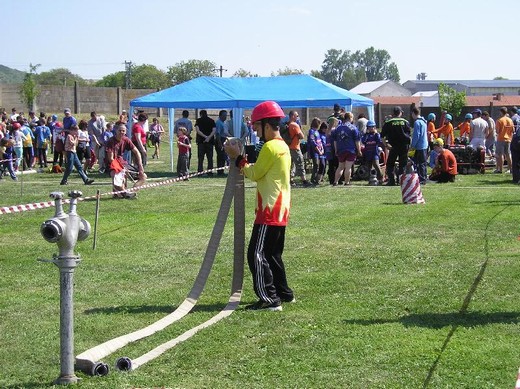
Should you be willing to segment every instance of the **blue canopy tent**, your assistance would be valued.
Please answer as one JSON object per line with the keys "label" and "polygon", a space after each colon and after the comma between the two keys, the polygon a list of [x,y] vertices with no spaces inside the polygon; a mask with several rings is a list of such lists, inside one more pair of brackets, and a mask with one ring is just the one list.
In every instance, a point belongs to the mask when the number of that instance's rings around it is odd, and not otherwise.
{"label": "blue canopy tent", "polygon": [[205,109],[233,109],[233,128],[240,128],[243,116],[243,109],[249,109],[253,108],[262,101],[271,100],[276,101],[282,108],[321,107],[331,107],[336,103],[345,106],[346,110],[352,110],[353,105],[367,107],[369,118],[374,119],[374,103],[371,99],[361,96],[309,75],[291,75],[287,76],[238,78],[200,77],[158,92],[150,94],[134,99],[130,103],[130,113],[135,107],[168,108],[170,143],[170,158],[172,172],[173,168],[174,108]]}

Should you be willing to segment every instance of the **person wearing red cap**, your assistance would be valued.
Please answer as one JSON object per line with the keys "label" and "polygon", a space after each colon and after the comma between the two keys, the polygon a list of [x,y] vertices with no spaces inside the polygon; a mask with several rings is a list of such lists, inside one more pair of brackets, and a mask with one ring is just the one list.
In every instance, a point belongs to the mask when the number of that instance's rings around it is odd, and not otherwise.
{"label": "person wearing red cap", "polygon": [[259,104],[253,109],[251,119],[253,123],[253,127],[261,139],[265,142],[254,165],[249,164],[246,158],[240,154],[240,146],[236,143],[226,142],[225,147],[226,153],[235,161],[236,165],[244,175],[257,183],[256,198],[255,220],[247,254],[248,264],[253,277],[254,290],[259,299],[256,303],[249,305],[245,309],[259,310],[282,311],[281,302],[295,302],[294,293],[288,285],[282,255],[284,247],[285,231],[289,217],[291,202],[290,179],[291,155],[288,146],[280,135],[280,120],[286,115],[277,103],[272,101],[266,101]]}

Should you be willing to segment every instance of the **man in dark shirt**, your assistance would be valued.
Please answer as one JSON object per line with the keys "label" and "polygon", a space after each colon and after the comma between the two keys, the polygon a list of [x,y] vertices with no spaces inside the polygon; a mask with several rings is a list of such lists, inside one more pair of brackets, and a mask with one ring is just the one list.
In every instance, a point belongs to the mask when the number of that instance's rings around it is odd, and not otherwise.
{"label": "man in dark shirt", "polygon": [[389,149],[388,159],[386,165],[386,172],[388,179],[387,186],[394,186],[398,184],[394,173],[396,160],[399,160],[398,176],[402,175],[407,164],[409,146],[411,141],[411,133],[410,126],[407,120],[402,117],[403,112],[400,106],[396,106],[393,110],[393,117],[384,123],[381,134],[385,147]]}
{"label": "man in dark shirt", "polygon": [[[207,116],[207,110],[200,110],[200,117],[196,120],[195,129],[197,134],[196,138],[196,142],[198,146],[198,172],[203,172],[203,167],[204,157],[207,157],[207,166],[208,170],[213,169],[213,149],[215,142],[216,125],[214,120]],[[212,176],[214,173],[208,173],[208,176]]]}

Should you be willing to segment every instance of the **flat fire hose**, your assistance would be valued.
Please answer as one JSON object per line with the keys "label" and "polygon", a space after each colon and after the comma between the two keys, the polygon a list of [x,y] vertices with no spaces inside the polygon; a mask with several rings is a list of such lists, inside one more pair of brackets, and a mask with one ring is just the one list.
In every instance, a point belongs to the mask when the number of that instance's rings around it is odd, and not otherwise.
{"label": "flat fire hose", "polygon": [[[107,364],[100,360],[131,343],[149,336],[163,329],[187,315],[196,303],[204,288],[213,264],[228,216],[234,192],[241,193],[235,199],[235,235],[234,239],[235,243],[233,284],[230,302],[222,312],[229,310],[230,303],[234,310],[240,301],[243,273],[243,269],[245,229],[244,192],[243,176],[239,174],[238,170],[232,162],[221,204],[202,264],[193,286],[185,300],[170,314],[146,327],[128,334],[112,339],[96,346],[76,356],[75,363],[75,369],[90,375],[104,375],[108,374],[109,369]],[[237,260],[241,261],[241,271],[237,271]],[[237,212],[237,206],[242,210]],[[237,233],[238,227],[242,232]],[[239,176],[240,183],[236,182]],[[242,247],[237,249],[237,244]],[[238,243],[239,238],[241,243]]]}
{"label": "flat fire hose", "polygon": [[127,357],[118,358],[116,362],[116,367],[120,370],[134,370],[146,363],[158,357],[178,344],[190,338],[201,330],[210,326],[231,315],[238,306],[241,298],[244,267],[245,218],[244,181],[243,176],[238,173],[238,169],[234,167],[230,169],[230,175],[237,175],[234,198],[234,260],[231,293],[228,303],[220,312],[208,320],[186,331],[177,337],[160,345],[154,349],[133,360]]}

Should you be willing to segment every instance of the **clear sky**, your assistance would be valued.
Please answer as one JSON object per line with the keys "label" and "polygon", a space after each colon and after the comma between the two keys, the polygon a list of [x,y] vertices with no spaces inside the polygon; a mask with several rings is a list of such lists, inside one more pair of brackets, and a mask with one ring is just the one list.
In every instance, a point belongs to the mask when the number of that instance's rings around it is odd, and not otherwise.
{"label": "clear sky", "polygon": [[151,64],[163,70],[180,62],[192,59],[209,60],[226,69],[223,77],[228,77],[241,68],[264,77],[285,67],[301,69],[306,73],[320,69],[326,52],[330,49],[362,51],[371,46],[388,51],[399,70],[401,82],[415,78],[418,73],[425,72],[428,79],[492,79],[499,76],[511,79],[520,79],[520,26],[518,21],[520,2],[516,0],[487,1],[481,0],[334,0],[39,0],[1,0],[3,21],[2,28],[3,47],[0,64],[28,72],[30,63],[41,64],[37,72],[63,67],[85,78],[98,79],[110,73],[124,70],[124,61],[131,61],[136,65]]}

